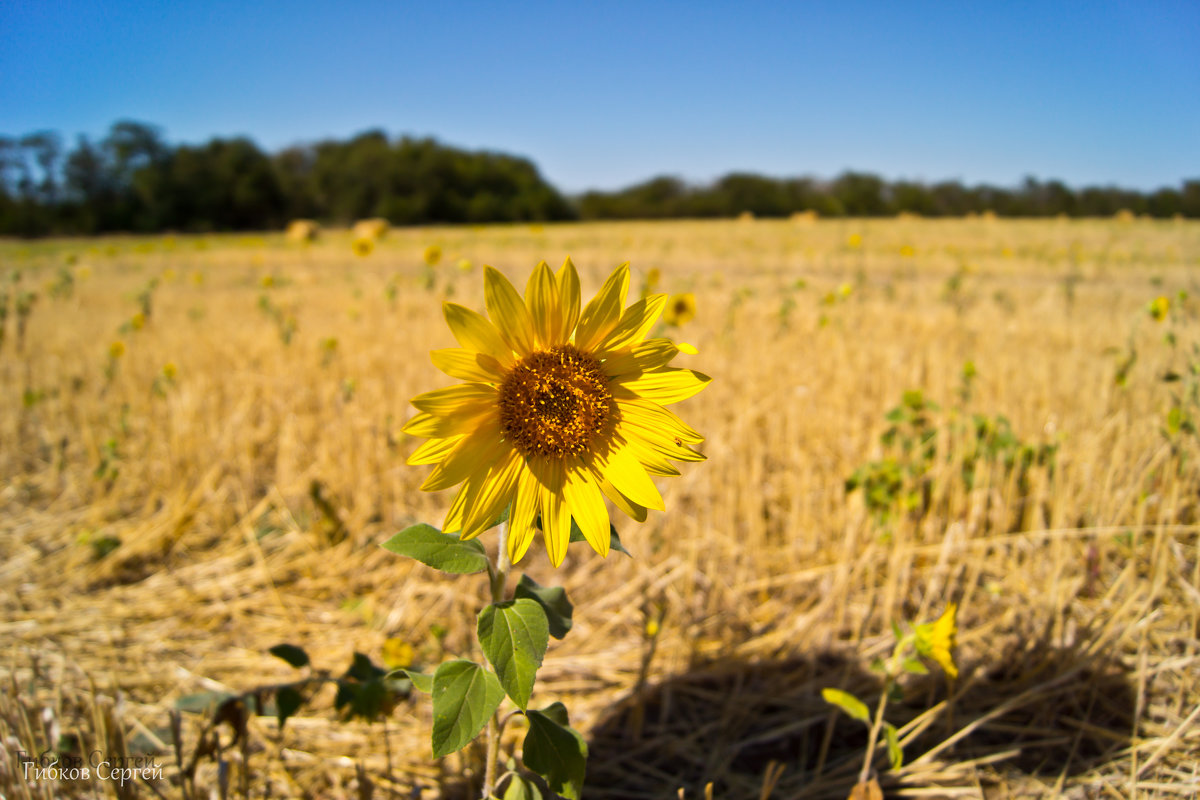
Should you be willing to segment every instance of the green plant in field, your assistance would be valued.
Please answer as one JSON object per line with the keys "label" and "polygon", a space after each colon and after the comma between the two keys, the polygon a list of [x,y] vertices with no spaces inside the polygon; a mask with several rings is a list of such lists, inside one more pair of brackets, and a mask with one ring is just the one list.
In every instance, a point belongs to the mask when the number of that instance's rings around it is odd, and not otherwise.
{"label": "green plant in field", "polygon": [[1185,356],[1180,354],[1186,349],[1180,345],[1178,331],[1183,330],[1180,319],[1186,306],[1187,293],[1181,290],[1177,296],[1177,313],[1169,313],[1170,303],[1164,295],[1148,304],[1148,313],[1157,322],[1167,321],[1168,328],[1162,339],[1170,349],[1170,360],[1167,368],[1160,377],[1161,382],[1171,387],[1169,404],[1160,431],[1170,446],[1181,474],[1196,444],[1200,444],[1200,429],[1197,424],[1200,419],[1200,342],[1192,341]]}
{"label": "green plant in field", "polygon": [[[880,437],[886,456],[858,467],[844,483],[846,493],[862,490],[866,506],[880,527],[905,514],[920,513],[928,508],[933,488],[932,472],[938,463],[957,459],[960,476],[968,490],[975,488],[980,467],[985,464],[999,466],[1006,480],[1015,474],[1015,486],[1023,496],[1030,490],[1029,471],[1035,466],[1045,467],[1054,473],[1057,444],[1045,442],[1033,444],[1020,441],[1004,415],[991,417],[981,414],[963,415],[961,406],[948,422],[938,423],[939,406],[926,398],[920,390],[905,391],[900,404],[886,414],[889,426]],[[973,362],[964,365],[959,393],[963,408],[970,401],[977,372]],[[939,430],[945,430],[945,440],[958,443],[959,449],[938,453]]]}
{"label": "green plant in field", "polygon": [[1053,472],[1058,444],[1049,443],[1029,444],[1021,442],[1014,432],[1008,419],[1002,415],[991,417],[976,413],[970,418],[967,449],[962,460],[962,478],[968,490],[974,488],[979,464],[984,463],[997,464],[1003,467],[1005,474],[1016,473],[1017,485],[1023,495],[1029,491],[1029,470],[1035,465],[1048,467]]}
{"label": "green plant in field", "polygon": [[106,492],[110,491],[120,474],[120,463],[121,457],[118,442],[115,437],[110,437],[102,445],[99,462],[93,473],[93,477],[104,484]]}
{"label": "green plant in field", "polygon": [[297,329],[297,322],[294,314],[273,303],[267,293],[259,295],[258,308],[274,322],[281,341],[286,346],[290,344]]}
{"label": "green plant in field", "polygon": [[126,345],[121,339],[112,341],[107,349],[107,357],[104,371],[106,382],[111,383],[115,377],[121,360],[124,356],[126,352]]}
{"label": "green plant in field", "polygon": [[957,634],[957,603],[948,604],[943,614],[935,621],[913,625],[907,634],[894,623],[895,644],[889,658],[872,663],[872,669],[883,677],[884,685],[873,716],[866,704],[849,692],[829,687],[822,691],[823,698],[851,717],[867,726],[869,734],[862,767],[859,774],[859,787],[871,783],[872,764],[880,734],[883,734],[891,770],[899,770],[903,765],[903,753],[898,729],[883,717],[888,704],[903,699],[901,679],[905,674],[925,675],[929,672],[922,659],[935,662],[950,679],[957,678],[958,670],[954,657]]}
{"label": "green plant in field", "polygon": [[867,508],[881,526],[899,514],[917,511],[925,505],[929,489],[927,474],[935,461],[937,432],[931,416],[940,409],[936,404],[926,399],[920,390],[911,390],[904,393],[900,404],[887,412],[886,418],[890,425],[879,438],[889,456],[858,468],[844,483],[846,493],[862,489]]}
{"label": "green plant in field", "polygon": [[[650,475],[679,475],[670,461],[700,462],[705,457],[691,448],[703,438],[663,406],[693,396],[710,381],[701,373],[666,367],[682,349],[667,339],[645,339],[669,300],[666,295],[648,295],[624,309],[629,287],[629,266],[618,267],[593,301],[581,308],[579,277],[569,258],[556,274],[543,261],[534,269],[523,298],[499,271],[485,267],[485,296],[490,319],[452,302],[443,305],[446,320],[462,347],[432,353],[435,366],[465,383],[419,395],[412,402],[420,412],[405,425],[404,432],[429,439],[410,457],[408,463],[436,465],[422,488],[431,491],[462,484],[441,530],[421,523],[399,532],[382,546],[452,575],[487,573],[492,602],[478,614],[476,632],[486,663],[459,658],[441,663],[432,674],[405,671],[416,689],[431,694],[434,718],[432,744],[435,758],[463,749],[487,728],[483,798],[497,797],[503,783],[506,798],[541,796],[540,781],[557,796],[579,798],[586,770],[587,746],[560,702],[532,708],[534,683],[551,638],[562,639],[571,628],[573,608],[562,587],[543,587],[524,575],[509,596],[508,576],[540,532],[552,564],[560,566],[571,543],[585,541],[602,556],[622,548],[603,497],[640,522],[651,508],[665,508]],[[510,757],[508,770],[498,774],[502,728],[517,713],[529,724],[520,755],[525,774]],[[492,559],[476,537],[492,527],[501,527],[496,556]],[[508,713],[499,712],[506,697],[516,708]]]}
{"label": "green plant in field", "polygon": [[16,296],[15,304],[16,320],[16,347],[19,353],[24,350],[25,336],[28,322],[37,299],[37,294],[30,291],[19,291]]}
{"label": "green plant in field", "polygon": [[[182,780],[182,791],[185,798],[199,797],[195,784],[196,771],[203,760],[210,759],[223,769],[228,767],[224,752],[226,747],[240,746],[243,765],[250,757],[248,724],[252,716],[276,717],[281,738],[287,721],[301,711],[325,684],[335,686],[334,708],[343,720],[359,719],[368,723],[383,722],[385,741],[387,736],[386,718],[411,694],[414,683],[396,671],[380,667],[366,654],[355,652],[348,668],[339,675],[313,667],[308,652],[295,644],[283,643],[271,647],[269,652],[303,674],[291,681],[259,686],[240,692],[210,691],[181,696],[174,702],[176,726],[179,712],[200,714],[205,717],[205,725],[191,753],[186,759],[176,732],[176,756]],[[232,741],[228,745],[222,742],[217,730],[224,725],[232,731]],[[384,646],[384,662],[388,664],[389,646],[390,640]],[[248,786],[243,784],[243,793],[249,797]]]}

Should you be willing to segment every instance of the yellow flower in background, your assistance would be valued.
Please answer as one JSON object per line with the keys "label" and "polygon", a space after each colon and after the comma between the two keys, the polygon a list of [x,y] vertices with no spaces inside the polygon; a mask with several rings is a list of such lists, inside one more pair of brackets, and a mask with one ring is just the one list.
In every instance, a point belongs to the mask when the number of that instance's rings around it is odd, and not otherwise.
{"label": "yellow flower in background", "polygon": [[442,249],[437,245],[431,245],[426,247],[423,253],[423,259],[425,264],[431,267],[436,265],[440,262],[442,255]]}
{"label": "yellow flower in background", "polygon": [[610,529],[605,496],[630,517],[643,522],[649,508],[664,509],[663,501],[650,476],[679,475],[670,460],[696,462],[705,458],[687,445],[702,443],[703,437],[663,406],[689,398],[710,383],[707,375],[667,366],[680,349],[667,339],[644,339],[668,301],[665,295],[653,295],[624,308],[630,281],[628,265],[618,266],[598,293],[581,311],[580,278],[569,257],[557,274],[542,261],[534,268],[523,298],[503,274],[485,265],[486,317],[455,303],[443,303],[444,318],[461,346],[432,352],[433,365],[465,383],[419,395],[411,401],[419,411],[404,427],[405,433],[430,439],[411,455],[407,463],[437,465],[421,488],[433,492],[461,484],[442,527],[470,540],[492,526],[509,506],[508,556],[515,564],[533,541],[538,515],[550,560],[557,567],[565,556],[573,518],[591,546],[603,556],[609,551]]}
{"label": "yellow flower in background", "polygon": [[382,659],[389,670],[403,669],[411,667],[415,657],[415,651],[411,644],[397,637],[392,637],[385,640],[382,646]]}
{"label": "yellow flower in background", "polygon": [[694,293],[684,293],[672,296],[668,302],[663,314],[663,321],[673,326],[680,326],[692,320],[696,314],[696,305]]}
{"label": "yellow flower in background", "polygon": [[861,234],[855,233],[848,236],[847,241],[847,246],[852,249],[858,249],[862,247],[863,242],[863,238]]}
{"label": "yellow flower in background", "polygon": [[115,360],[119,359],[125,354],[125,345],[123,341],[117,340],[110,344],[108,351],[110,359]]}
{"label": "yellow flower in background", "polygon": [[169,381],[173,380],[176,378],[178,370],[176,364],[173,362],[167,362],[162,369],[162,376]]}
{"label": "yellow flower in background", "polygon": [[949,603],[941,617],[934,622],[917,626],[916,644],[919,653],[937,662],[949,677],[954,678],[958,677],[958,670],[952,656],[956,645],[957,626],[956,621],[957,603]]}
{"label": "yellow flower in background", "polygon": [[375,244],[374,239],[363,237],[355,239],[352,244],[352,248],[355,255],[359,257],[365,257],[370,255],[373,251]]}
{"label": "yellow flower in background", "polygon": [[468,258],[461,258],[457,261],[456,265],[459,270],[464,273],[469,272],[473,269],[473,264]]}
{"label": "yellow flower in background", "polygon": [[130,325],[133,330],[140,330],[145,326],[146,320],[145,314],[141,312],[137,312],[130,318]]}
{"label": "yellow flower in background", "polygon": [[1166,317],[1169,312],[1170,306],[1170,301],[1168,297],[1164,296],[1159,296],[1148,304],[1147,310],[1151,317],[1157,322],[1162,322]]}

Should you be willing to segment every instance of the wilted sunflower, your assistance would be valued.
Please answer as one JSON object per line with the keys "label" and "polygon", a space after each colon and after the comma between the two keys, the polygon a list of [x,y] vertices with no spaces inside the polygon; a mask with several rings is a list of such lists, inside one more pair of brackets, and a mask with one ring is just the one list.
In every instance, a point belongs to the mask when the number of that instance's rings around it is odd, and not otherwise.
{"label": "wilted sunflower", "polygon": [[679,475],[670,461],[701,461],[705,457],[688,447],[704,438],[664,407],[698,393],[711,379],[695,371],[666,366],[680,349],[667,339],[643,340],[666,304],[666,295],[652,295],[624,308],[630,280],[627,264],[617,268],[594,299],[581,310],[580,278],[569,258],[556,274],[542,261],[529,278],[524,299],[499,271],[485,266],[485,300],[490,319],[453,302],[442,305],[447,324],[462,347],[433,351],[434,366],[466,383],[422,394],[411,401],[421,411],[404,426],[405,432],[430,439],[412,454],[407,463],[437,465],[421,488],[433,492],[462,483],[442,527],[469,540],[492,526],[504,510],[509,508],[508,557],[516,563],[530,546],[539,514],[549,558],[557,566],[565,557],[573,518],[589,543],[602,557],[609,551],[610,527],[604,496],[632,518],[643,522],[649,508],[664,509],[662,499],[650,476]]}

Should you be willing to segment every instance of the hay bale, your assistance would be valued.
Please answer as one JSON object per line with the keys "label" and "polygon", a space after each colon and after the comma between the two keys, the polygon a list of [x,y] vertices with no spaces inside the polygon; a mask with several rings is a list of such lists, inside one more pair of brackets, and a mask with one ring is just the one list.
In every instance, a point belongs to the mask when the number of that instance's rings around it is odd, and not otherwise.
{"label": "hay bale", "polygon": [[390,223],[385,218],[371,218],[358,221],[354,226],[352,233],[354,239],[367,239],[375,241],[382,239],[390,231]]}
{"label": "hay bale", "polygon": [[314,241],[319,237],[320,227],[316,221],[307,219],[298,219],[290,222],[285,232],[285,236],[288,241],[301,242],[309,242]]}

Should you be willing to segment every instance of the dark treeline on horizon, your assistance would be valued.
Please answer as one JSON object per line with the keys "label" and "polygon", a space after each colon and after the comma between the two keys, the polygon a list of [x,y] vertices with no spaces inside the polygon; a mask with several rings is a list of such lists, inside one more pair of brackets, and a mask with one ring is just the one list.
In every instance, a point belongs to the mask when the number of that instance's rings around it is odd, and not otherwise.
{"label": "dark treeline on horizon", "polygon": [[1016,188],[885,180],[869,173],[847,172],[831,180],[808,178],[777,179],[748,173],[732,173],[709,185],[695,186],[673,177],[660,177],[614,192],[590,191],[570,200],[543,179],[531,160],[499,153],[464,151],[429,139],[393,138],[373,130],[344,141],[326,140],[266,153],[248,138],[213,139],[202,145],[168,145],[157,127],[122,120],[99,142],[82,137],[68,150],[57,133],[46,131],[0,139],[0,235],[27,236],[121,232],[276,230],[295,218],[313,218],[332,225],[378,216],[398,224],[733,217],[748,212],[760,217],[783,217],[812,210],[822,217],[916,215],[932,217],[991,212],[1001,216],[1110,216],[1122,210],[1159,218],[1200,218],[1200,179],[1182,181],[1180,187],[1143,192],[1108,186],[1073,189],[1058,181],[1027,180]]}

